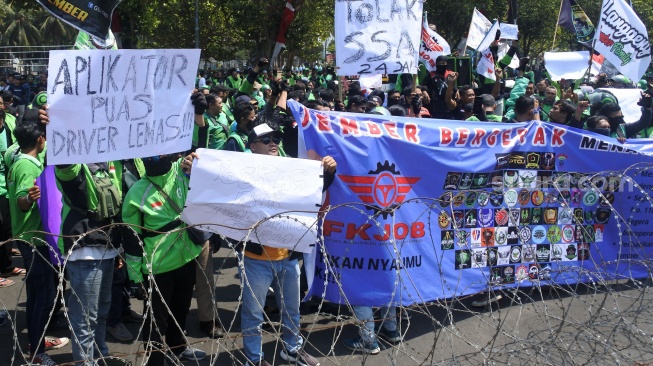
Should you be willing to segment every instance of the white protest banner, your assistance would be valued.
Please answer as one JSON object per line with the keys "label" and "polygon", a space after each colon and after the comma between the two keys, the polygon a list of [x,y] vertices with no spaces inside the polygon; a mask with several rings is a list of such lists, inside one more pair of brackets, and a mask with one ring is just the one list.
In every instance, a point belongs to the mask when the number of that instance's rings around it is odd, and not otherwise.
{"label": "white protest banner", "polygon": [[603,91],[609,92],[617,98],[619,106],[624,117],[626,123],[638,122],[642,114],[641,107],[637,104],[641,98],[642,91],[639,89],[611,88],[600,88],[595,90],[598,92]]}
{"label": "white protest banner", "polygon": [[502,23],[500,24],[501,38],[501,39],[508,40],[517,40],[518,38],[518,26],[514,24]]}
{"label": "white protest banner", "polygon": [[488,31],[492,26],[493,23],[486,18],[481,12],[474,8],[472,19],[469,29],[466,43],[467,47],[471,48],[475,50],[478,48],[485,36]]}
{"label": "white protest banner", "polygon": [[589,66],[590,55],[588,51],[580,51],[576,52],[545,52],[544,55],[545,66],[550,75],[551,80],[558,81],[562,79],[573,80],[582,78],[588,70]]}
{"label": "white protest banner", "polygon": [[245,239],[272,247],[284,248],[302,252],[311,252],[316,241],[316,231],[317,213],[322,197],[322,176],[323,172],[320,161],[277,157],[264,155],[205,149],[198,149],[199,158],[194,162],[186,205],[181,217],[183,221],[190,225],[202,225],[201,228],[240,241]]}
{"label": "white protest banner", "polygon": [[380,74],[364,74],[366,75],[361,75],[359,78],[359,82],[361,86],[362,89],[370,90],[371,89],[380,88],[382,85],[382,75]]}
{"label": "white protest banner", "polygon": [[421,41],[419,54],[420,58],[424,63],[428,71],[436,71],[436,58],[442,55],[445,56],[451,54],[450,46],[447,41],[436,32],[429,28],[429,27],[426,17],[425,15],[422,27]]}
{"label": "white protest banner", "polygon": [[195,82],[195,75],[199,62],[200,50],[94,50],[50,51],[49,59],[48,98],[50,123],[47,129],[48,150],[47,157],[49,164],[89,163],[143,157],[184,151],[191,147],[194,122],[194,112],[189,98]]}
{"label": "white protest banner", "polygon": [[338,75],[344,75],[417,73],[421,28],[421,21],[423,2],[414,0],[361,0],[357,1],[337,0],[335,8],[335,32]]}
{"label": "white protest banner", "polygon": [[603,0],[598,31],[595,35],[595,50],[602,55],[609,61],[624,75],[633,80],[639,80],[645,72],[651,62],[651,48],[646,27],[625,0]]}
{"label": "white protest banner", "polygon": [[479,60],[477,67],[477,73],[489,79],[496,81],[495,68],[495,64],[493,56],[489,49],[485,49],[482,53],[481,51],[482,56]]}

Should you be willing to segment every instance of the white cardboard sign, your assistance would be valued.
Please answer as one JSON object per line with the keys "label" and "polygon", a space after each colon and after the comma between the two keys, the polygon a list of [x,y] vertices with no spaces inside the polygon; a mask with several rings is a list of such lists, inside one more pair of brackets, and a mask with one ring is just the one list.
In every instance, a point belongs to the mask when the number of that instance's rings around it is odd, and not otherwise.
{"label": "white cardboard sign", "polygon": [[205,149],[198,149],[199,158],[194,163],[190,183],[190,189],[182,216],[182,220],[190,225],[201,225],[202,229],[214,232],[239,241],[246,240],[273,247],[284,248],[302,252],[309,252],[313,250],[316,239],[317,212],[322,198],[322,168],[319,161],[289,158],[236,152]]}
{"label": "white cardboard sign", "polygon": [[194,123],[194,114],[189,98],[194,85],[201,50],[159,49],[155,50],[65,50],[50,51],[48,84],[49,124],[47,130],[48,149],[47,156],[49,164],[89,163],[151,156],[188,150],[191,146]]}
{"label": "white cardboard sign", "polygon": [[338,75],[345,75],[417,73],[418,59],[422,21],[423,2],[418,0],[362,0],[356,1],[336,0],[335,11],[335,32]]}

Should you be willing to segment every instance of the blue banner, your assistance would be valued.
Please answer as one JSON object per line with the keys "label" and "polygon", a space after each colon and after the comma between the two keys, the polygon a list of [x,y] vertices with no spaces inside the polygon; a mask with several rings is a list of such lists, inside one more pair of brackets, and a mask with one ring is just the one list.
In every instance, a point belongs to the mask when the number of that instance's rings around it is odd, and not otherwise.
{"label": "blue banner", "polygon": [[651,190],[653,186],[653,139],[636,139],[620,145],[616,140],[585,131],[545,122],[513,123],[468,122],[315,111],[289,101],[305,147],[304,156],[310,158],[333,156],[338,163],[336,179],[328,191],[326,204],[332,207],[324,217],[310,294],[333,302],[357,305],[406,305],[477,293],[488,289],[553,284],[565,284],[601,280],[648,277],[646,263],[651,256],[653,241]]}

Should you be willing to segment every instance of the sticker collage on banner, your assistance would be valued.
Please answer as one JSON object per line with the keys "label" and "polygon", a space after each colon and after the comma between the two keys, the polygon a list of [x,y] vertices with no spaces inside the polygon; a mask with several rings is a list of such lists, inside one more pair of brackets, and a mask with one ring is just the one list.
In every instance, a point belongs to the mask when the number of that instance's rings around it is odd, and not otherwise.
{"label": "sticker collage on banner", "polygon": [[466,172],[450,171],[445,175],[443,188],[445,192],[440,198],[441,211],[438,217],[438,224],[441,230],[441,250],[455,250],[455,271],[471,268],[489,268],[492,285],[507,284],[523,280],[550,280],[551,263],[586,261],[590,259],[590,246],[603,241],[604,229],[610,218],[610,206],[619,187],[619,181],[579,173],[556,171],[556,163],[564,165],[565,156],[550,152],[514,152],[505,154],[495,154],[496,160],[495,170],[490,172]]}

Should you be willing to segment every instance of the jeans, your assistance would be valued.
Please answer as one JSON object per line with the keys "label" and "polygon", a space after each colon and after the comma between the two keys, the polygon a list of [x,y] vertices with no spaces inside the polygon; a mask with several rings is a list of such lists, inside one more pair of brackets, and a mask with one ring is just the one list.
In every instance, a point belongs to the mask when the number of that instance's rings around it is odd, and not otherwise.
{"label": "jeans", "polygon": [[[376,337],[375,333],[373,311],[372,307],[366,306],[352,306],[356,319],[360,322],[365,322],[364,327],[361,327],[360,331],[360,335],[364,343],[368,344],[376,341]],[[388,331],[396,331],[397,327],[396,316],[396,307],[392,306],[388,307],[382,307],[380,308],[383,320],[380,327]]]}
{"label": "jeans", "polygon": [[187,342],[184,333],[186,319],[190,308],[196,277],[196,264],[193,260],[180,267],[168,272],[154,275],[154,285],[152,289],[152,310],[147,312],[143,329],[143,342],[147,343],[143,346],[150,355],[147,365],[152,366],[159,366],[164,364],[165,350],[163,338],[165,337],[165,344],[174,354],[179,355],[186,349]]}
{"label": "jeans", "polygon": [[85,260],[69,261],[65,264],[71,291],[67,301],[69,321],[73,331],[71,340],[73,358],[77,365],[93,365],[95,359],[108,355],[108,348],[105,342],[106,330],[106,320],[111,304],[111,289],[114,267],[114,258],[99,260]]}
{"label": "jeans", "polygon": [[299,283],[300,274],[298,260],[285,259],[277,261],[258,260],[244,257],[244,271],[239,267],[243,289],[243,296],[241,320],[241,325],[245,355],[251,362],[257,363],[263,359],[261,325],[264,320],[263,313],[267,291],[271,285],[274,289],[277,303],[281,313],[282,337],[286,350],[291,353],[300,351],[303,341],[300,334],[300,319],[299,306],[300,302]]}
{"label": "jeans", "polygon": [[107,325],[111,327],[116,326],[117,324],[122,322],[122,316],[128,314],[131,308],[129,289],[127,278],[127,269],[126,264],[119,268],[114,268],[114,272],[112,280],[111,300],[111,304],[109,312],[107,316]]}
{"label": "jeans", "polygon": [[49,260],[49,247],[45,245],[34,247],[24,242],[19,241],[18,246],[28,271],[25,281],[27,297],[26,304],[26,318],[30,351],[32,355],[37,355],[44,352],[45,328],[54,305],[56,290],[54,282],[55,272],[52,265]]}

